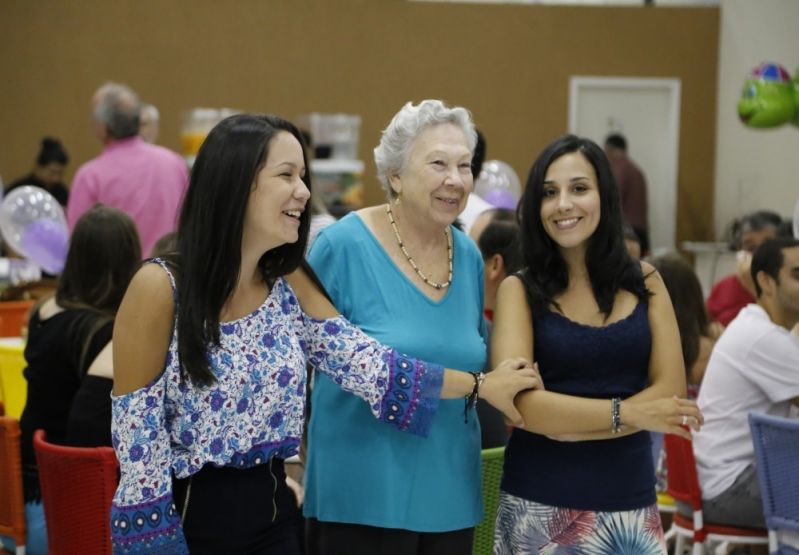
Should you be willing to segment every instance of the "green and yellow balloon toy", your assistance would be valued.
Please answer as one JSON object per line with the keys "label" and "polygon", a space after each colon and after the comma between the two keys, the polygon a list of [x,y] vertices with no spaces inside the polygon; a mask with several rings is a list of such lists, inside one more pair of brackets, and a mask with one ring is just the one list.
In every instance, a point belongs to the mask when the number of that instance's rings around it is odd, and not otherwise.
{"label": "green and yellow balloon toy", "polygon": [[741,97],[738,103],[738,114],[744,125],[755,128],[767,128],[776,127],[790,122],[799,127],[799,69],[792,80],[783,66],[773,63],[763,63],[752,70],[745,81]]}

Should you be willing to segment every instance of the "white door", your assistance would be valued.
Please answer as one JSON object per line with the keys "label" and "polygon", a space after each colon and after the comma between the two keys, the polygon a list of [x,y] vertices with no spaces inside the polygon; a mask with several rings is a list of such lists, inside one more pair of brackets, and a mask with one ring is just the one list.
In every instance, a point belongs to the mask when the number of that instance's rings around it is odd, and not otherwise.
{"label": "white door", "polygon": [[680,79],[593,77],[574,76],[570,79],[569,132],[592,139],[601,146],[608,134],[616,132],[623,134],[628,141],[628,155],[643,171],[647,180],[651,250],[655,254],[675,248],[676,231],[677,179],[679,136]]}

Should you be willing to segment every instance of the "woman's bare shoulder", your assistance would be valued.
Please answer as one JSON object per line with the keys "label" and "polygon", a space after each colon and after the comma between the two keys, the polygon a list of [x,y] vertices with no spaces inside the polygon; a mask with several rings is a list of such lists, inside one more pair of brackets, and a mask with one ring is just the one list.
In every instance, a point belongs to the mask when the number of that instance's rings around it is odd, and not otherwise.
{"label": "woman's bare shoulder", "polygon": [[174,304],[172,288],[169,277],[163,269],[153,264],[146,264],[135,274],[126,292],[116,318],[113,339],[113,356],[114,390],[116,395],[126,394],[139,388],[152,381],[162,371],[171,338],[174,319]]}
{"label": "woman's bare shoulder", "polygon": [[338,312],[332,304],[302,267],[283,277],[293,291],[299,302],[302,309],[305,313],[313,318],[320,319],[325,319],[337,316]]}

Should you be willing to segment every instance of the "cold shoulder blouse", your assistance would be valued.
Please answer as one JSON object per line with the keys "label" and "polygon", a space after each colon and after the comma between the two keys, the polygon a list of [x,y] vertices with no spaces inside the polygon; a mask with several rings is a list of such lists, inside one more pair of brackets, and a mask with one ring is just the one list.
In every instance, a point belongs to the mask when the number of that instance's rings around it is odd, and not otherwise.
{"label": "cold shoulder blouse", "polygon": [[[303,431],[307,363],[365,401],[374,417],[390,426],[425,437],[438,406],[444,368],[404,356],[372,339],[341,316],[319,321],[304,314],[290,285],[282,278],[277,280],[264,304],[248,316],[220,324],[220,345],[210,348],[208,354],[216,382],[209,386],[196,386],[181,374],[174,326],[163,372],[147,386],[125,395],[113,397],[112,437],[121,469],[121,479],[112,506],[112,540],[115,553],[187,553],[180,517],[173,502],[172,477],[187,478],[207,464],[247,468],[266,463],[273,457],[285,458],[297,453]],[[174,278],[164,263],[157,261],[167,272],[175,288]]]}

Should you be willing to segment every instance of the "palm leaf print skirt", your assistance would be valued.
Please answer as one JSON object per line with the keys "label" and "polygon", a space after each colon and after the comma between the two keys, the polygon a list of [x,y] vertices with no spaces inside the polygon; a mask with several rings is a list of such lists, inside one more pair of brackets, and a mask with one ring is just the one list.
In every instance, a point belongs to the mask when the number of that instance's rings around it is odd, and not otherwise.
{"label": "palm leaf print skirt", "polygon": [[656,505],[629,511],[595,511],[577,510],[548,506],[501,492],[496,523],[493,555],[651,555],[663,555],[667,554],[659,513]]}

